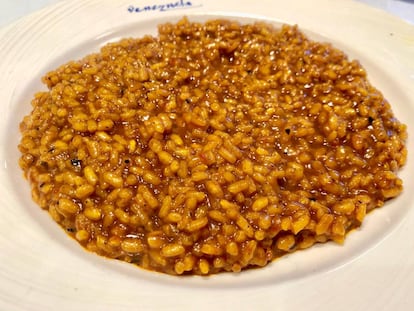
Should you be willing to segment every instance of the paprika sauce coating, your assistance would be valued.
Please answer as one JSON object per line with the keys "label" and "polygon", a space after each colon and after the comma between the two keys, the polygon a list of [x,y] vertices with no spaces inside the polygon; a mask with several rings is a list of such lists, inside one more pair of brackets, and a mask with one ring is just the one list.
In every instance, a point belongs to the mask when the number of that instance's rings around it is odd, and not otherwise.
{"label": "paprika sauce coating", "polygon": [[396,174],[406,161],[406,126],[397,120],[384,96],[371,85],[362,66],[331,45],[310,40],[295,26],[284,25],[280,29],[264,23],[244,24],[226,20],[214,20],[203,23],[191,22],[185,18],[176,23],[160,24],[158,36],[123,40],[105,45],[99,52],[65,64],[43,76],[47,91],[37,93],[32,101],[33,111],[21,122],[20,165],[31,185],[34,201],[85,248],[100,255],[125,261],[144,268],[174,275],[193,274],[207,275],[225,271],[237,272],[250,267],[263,266],[285,254],[310,247],[316,243],[331,241],[342,243],[350,230],[360,226],[368,212],[402,193],[402,181]]}

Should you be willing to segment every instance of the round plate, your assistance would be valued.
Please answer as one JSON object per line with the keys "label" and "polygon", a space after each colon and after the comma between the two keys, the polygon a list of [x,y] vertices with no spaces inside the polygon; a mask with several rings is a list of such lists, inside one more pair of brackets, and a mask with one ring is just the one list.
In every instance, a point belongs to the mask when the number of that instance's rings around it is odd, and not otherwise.
{"label": "round plate", "polygon": [[[406,309],[414,304],[414,298],[410,291],[414,285],[414,221],[414,174],[414,160],[411,151],[414,141],[414,133],[411,127],[414,122],[414,27],[386,13],[349,1],[334,0],[298,1],[264,0],[257,4],[251,1],[187,0],[128,1],[124,0],[75,0],[61,2],[29,16],[0,31],[0,90],[3,112],[0,117],[0,310],[45,310],[55,305],[59,310],[74,310],[199,309],[226,308],[239,310],[266,309],[300,310],[305,307],[309,310],[327,310]],[[390,102],[398,119],[408,125],[409,138],[408,143],[409,157],[406,165],[400,173],[405,189],[402,195],[368,215],[361,228],[351,233],[342,247],[331,242],[286,256],[261,269],[255,269],[236,274],[227,273],[205,277],[175,277],[143,270],[128,264],[103,258],[85,251],[53,222],[47,213],[32,202],[28,183],[24,179],[18,165],[19,122],[31,109],[30,101],[35,92],[46,88],[39,81],[45,73],[70,60],[75,60],[98,50],[104,44],[125,37],[135,37],[157,33],[157,24],[179,20],[183,15],[196,22],[219,18],[234,19],[244,23],[256,20],[265,20],[278,26],[283,23],[296,24],[313,39],[330,42],[347,53],[352,58],[358,59],[367,70],[369,78]]]}

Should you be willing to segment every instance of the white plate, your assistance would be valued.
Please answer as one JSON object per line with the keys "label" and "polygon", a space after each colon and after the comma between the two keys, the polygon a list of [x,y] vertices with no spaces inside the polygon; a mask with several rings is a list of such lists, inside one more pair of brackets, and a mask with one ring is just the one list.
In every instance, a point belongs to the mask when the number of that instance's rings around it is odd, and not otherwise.
{"label": "white plate", "polygon": [[[0,310],[117,310],[192,309],[205,310],[215,308],[243,310],[263,309],[282,310],[407,310],[414,305],[414,297],[411,293],[414,286],[414,184],[413,132],[414,116],[414,27],[388,14],[351,1],[329,0],[305,1],[267,1],[173,0],[134,1],[130,0],[76,0],[62,2],[31,15],[0,31],[0,97],[3,110],[0,119]],[[256,19],[265,19],[278,25],[282,23],[297,24],[313,38],[331,42],[348,53],[351,57],[359,59],[368,72],[371,82],[381,90],[390,102],[397,117],[409,126],[408,161],[400,175],[404,181],[406,190],[401,196],[368,216],[361,229],[351,233],[343,246],[328,243],[284,257],[263,268],[235,274],[223,274],[207,277],[174,277],[147,271],[113,260],[108,260],[86,252],[53,222],[49,216],[31,201],[29,187],[17,165],[19,154],[16,148],[20,138],[18,125],[23,116],[31,110],[30,101],[35,91],[43,89],[40,79],[45,72],[71,59],[77,59],[98,49],[103,44],[124,37],[156,33],[156,25],[162,22],[178,20],[183,15],[198,21],[218,17],[233,18],[244,22]]]}

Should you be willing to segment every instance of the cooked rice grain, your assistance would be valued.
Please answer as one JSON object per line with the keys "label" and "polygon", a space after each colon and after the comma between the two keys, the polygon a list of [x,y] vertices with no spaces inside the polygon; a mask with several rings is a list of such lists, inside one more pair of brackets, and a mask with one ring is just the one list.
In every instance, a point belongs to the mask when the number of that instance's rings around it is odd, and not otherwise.
{"label": "cooked rice grain", "polygon": [[44,209],[85,248],[101,255],[133,263],[145,268],[171,274],[209,274],[225,271],[237,271],[254,266],[262,266],[285,254],[331,240],[342,244],[347,233],[360,225],[368,212],[401,193],[403,183],[395,174],[406,161],[406,127],[395,118],[387,101],[369,82],[361,65],[330,45],[309,40],[296,27],[284,26],[280,29],[261,23],[245,25],[225,20],[215,20],[201,24],[182,19],[179,23],[159,25],[159,36],[124,40],[104,46],[100,52],[66,64],[46,75],[43,79],[49,90],[36,94],[32,102],[33,111],[21,122],[20,165],[31,185],[34,200]]}

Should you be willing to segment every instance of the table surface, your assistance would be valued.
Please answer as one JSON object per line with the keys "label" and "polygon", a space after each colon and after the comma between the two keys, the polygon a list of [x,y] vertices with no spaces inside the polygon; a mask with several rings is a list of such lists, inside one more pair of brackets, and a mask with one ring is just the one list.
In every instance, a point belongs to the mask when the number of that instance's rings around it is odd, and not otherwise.
{"label": "table surface", "polygon": [[[44,7],[61,1],[69,1],[67,0],[0,0],[0,27],[5,26],[20,18]],[[413,24],[414,24],[414,0],[356,0],[378,8],[385,10]]]}

